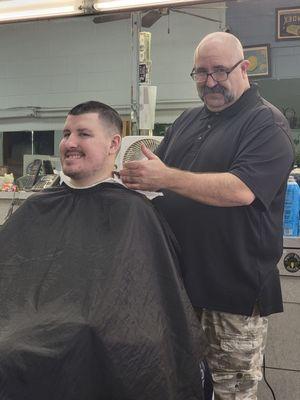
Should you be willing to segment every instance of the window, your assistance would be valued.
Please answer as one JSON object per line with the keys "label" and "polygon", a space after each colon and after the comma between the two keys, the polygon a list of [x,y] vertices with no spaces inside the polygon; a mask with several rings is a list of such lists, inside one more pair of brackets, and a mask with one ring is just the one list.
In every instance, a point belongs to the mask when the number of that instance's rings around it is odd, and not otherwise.
{"label": "window", "polygon": [[23,170],[23,158],[24,154],[29,154],[54,155],[54,131],[19,131],[17,132],[3,132],[3,164],[7,166],[8,172],[13,172],[15,179],[21,176],[25,173]]}

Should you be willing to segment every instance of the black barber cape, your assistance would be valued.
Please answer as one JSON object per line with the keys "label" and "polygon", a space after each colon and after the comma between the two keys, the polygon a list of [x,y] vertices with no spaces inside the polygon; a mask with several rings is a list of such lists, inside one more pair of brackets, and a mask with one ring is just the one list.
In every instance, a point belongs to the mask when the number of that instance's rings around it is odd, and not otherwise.
{"label": "black barber cape", "polygon": [[10,218],[0,230],[1,257],[0,262],[0,400],[187,400],[202,399],[199,361],[202,357],[203,342],[197,321],[183,287],[172,235],[151,204],[144,196],[112,183],[103,183],[91,188],[78,190],[64,186],[43,191],[30,197]]}

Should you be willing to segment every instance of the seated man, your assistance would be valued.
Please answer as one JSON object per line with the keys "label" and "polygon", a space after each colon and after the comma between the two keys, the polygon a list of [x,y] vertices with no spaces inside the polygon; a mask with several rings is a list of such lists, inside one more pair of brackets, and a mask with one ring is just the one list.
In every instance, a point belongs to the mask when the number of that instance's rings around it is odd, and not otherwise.
{"label": "seated man", "polygon": [[177,258],[177,250],[173,235],[144,195],[130,190],[114,180],[112,172],[121,140],[122,122],[117,112],[107,105],[93,101],[77,105],[67,116],[60,147],[61,161],[64,174],[69,178],[60,187],[48,189],[33,195],[15,212],[0,230],[1,255],[0,270],[0,399],[8,400],[194,400],[203,398],[199,364],[203,353],[203,339],[198,334],[199,328],[181,280]]}

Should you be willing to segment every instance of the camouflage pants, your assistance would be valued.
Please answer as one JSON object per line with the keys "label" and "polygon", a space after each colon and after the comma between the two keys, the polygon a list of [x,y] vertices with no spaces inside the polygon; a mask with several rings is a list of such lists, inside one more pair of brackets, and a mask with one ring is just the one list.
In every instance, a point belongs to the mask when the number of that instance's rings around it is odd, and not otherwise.
{"label": "camouflage pants", "polygon": [[197,309],[196,312],[206,335],[209,344],[206,356],[209,367],[212,375],[214,391],[214,400],[256,400],[258,383],[262,378],[261,368],[266,341],[268,320],[266,317],[260,317],[257,312],[254,312],[252,317],[219,312]]}

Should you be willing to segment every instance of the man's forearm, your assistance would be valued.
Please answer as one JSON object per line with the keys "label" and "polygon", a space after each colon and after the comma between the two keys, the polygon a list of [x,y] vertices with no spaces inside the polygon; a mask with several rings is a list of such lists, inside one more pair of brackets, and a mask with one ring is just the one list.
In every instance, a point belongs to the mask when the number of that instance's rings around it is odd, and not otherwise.
{"label": "man's forearm", "polygon": [[129,188],[137,190],[150,190],[155,191],[161,189],[168,189],[181,195],[202,203],[215,206],[226,207],[249,205],[254,201],[255,197],[252,191],[237,177],[230,173],[197,173],[170,168],[148,149],[142,145],[142,151],[148,160],[126,162],[124,168],[119,172],[123,181]]}
{"label": "man's forearm", "polygon": [[162,178],[162,188],[168,189],[186,197],[187,197],[205,204],[224,207],[248,205],[252,203],[255,197],[252,191],[237,177],[230,173],[195,173],[171,168],[167,168]]}

